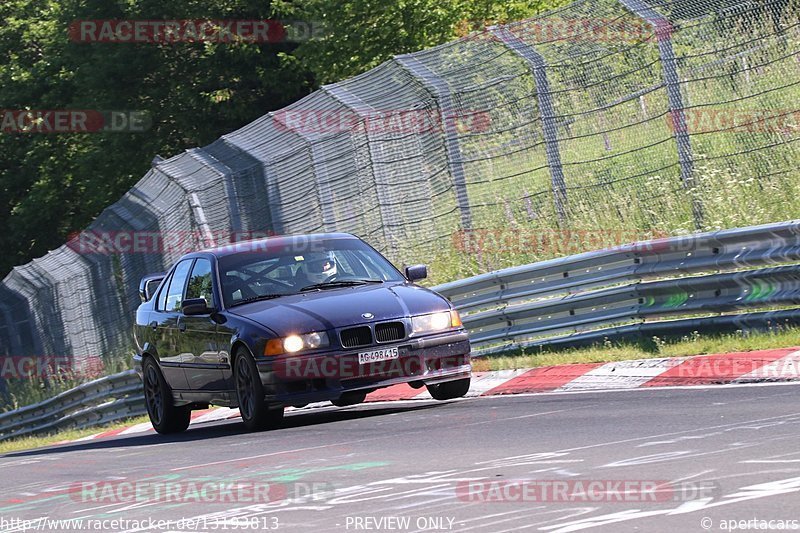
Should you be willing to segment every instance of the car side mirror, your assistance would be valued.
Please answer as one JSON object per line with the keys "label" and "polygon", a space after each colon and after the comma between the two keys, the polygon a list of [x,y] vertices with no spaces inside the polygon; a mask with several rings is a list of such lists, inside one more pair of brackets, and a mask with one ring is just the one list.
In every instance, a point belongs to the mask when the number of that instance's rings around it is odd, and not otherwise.
{"label": "car side mirror", "polygon": [[142,302],[148,302],[154,295],[165,275],[164,273],[158,273],[156,274],[150,274],[143,277],[140,282],[139,292]]}
{"label": "car side mirror", "polygon": [[182,301],[181,308],[183,314],[187,316],[208,314],[214,311],[209,307],[205,298],[194,298],[192,299],[187,299]]}
{"label": "car side mirror", "polygon": [[418,265],[407,266],[405,269],[405,274],[406,278],[410,281],[414,281],[421,280],[427,278],[427,266],[423,264]]}

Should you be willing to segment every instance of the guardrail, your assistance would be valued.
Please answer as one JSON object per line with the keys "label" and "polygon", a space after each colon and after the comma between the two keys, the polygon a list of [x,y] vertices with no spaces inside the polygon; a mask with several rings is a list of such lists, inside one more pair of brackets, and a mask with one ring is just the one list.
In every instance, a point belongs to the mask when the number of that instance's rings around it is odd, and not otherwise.
{"label": "guardrail", "polygon": [[146,413],[143,396],[141,380],[132,369],[124,372],[108,376],[86,383],[57,395],[50,399],[15,410],[0,415],[0,441],[15,438],[73,428],[83,428],[141,415]]}
{"label": "guardrail", "polygon": [[[476,355],[487,355],[512,349],[552,344],[577,345],[658,331],[663,334],[700,330],[712,325],[746,329],[780,323],[799,323],[800,309],[777,312],[773,309],[800,304],[800,266],[788,263],[800,261],[800,221],[787,222],[654,240],[497,271],[437,286],[435,290],[448,297],[461,313]],[[690,320],[674,320],[687,315],[699,315]]]}
{"label": "guardrail", "polygon": [[[746,330],[786,324],[800,324],[800,308],[784,308],[800,303],[800,265],[791,263],[800,261],[800,220],[774,224],[654,240],[497,271],[433,287],[437,291],[448,297],[461,312],[476,355],[489,355],[513,349],[540,346],[575,346],[631,337],[680,335],[684,332]],[[131,370],[87,383],[43,402],[0,415],[0,440],[71,427],[87,427],[145,413],[139,378]]]}

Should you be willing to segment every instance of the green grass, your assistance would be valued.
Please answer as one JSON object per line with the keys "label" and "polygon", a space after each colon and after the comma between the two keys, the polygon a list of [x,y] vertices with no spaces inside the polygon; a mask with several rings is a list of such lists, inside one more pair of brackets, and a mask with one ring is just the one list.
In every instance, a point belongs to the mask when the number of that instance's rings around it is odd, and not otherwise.
{"label": "green grass", "polygon": [[8,379],[6,383],[8,392],[7,402],[2,408],[3,412],[14,410],[29,405],[43,401],[79,385],[86,380],[64,374],[57,374],[46,378],[36,376],[29,379]]}
{"label": "green grass", "polygon": [[701,335],[697,333],[679,340],[671,341],[655,338],[643,343],[609,343],[605,345],[561,350],[519,351],[500,356],[487,357],[474,360],[475,371],[500,370],[530,368],[566,364],[589,363],[601,363],[628,360],[730,353],[800,346],[800,328],[785,328],[780,330],[762,333],[715,335]]}
{"label": "green grass", "polygon": [[[491,115],[491,133],[460,136],[473,227],[499,233],[504,240],[467,251],[460,246],[454,194],[432,195],[431,212],[436,218],[424,235],[453,235],[448,242],[406,247],[398,257],[404,261],[422,255],[430,263],[431,285],[490,271],[659,236],[746,226],[800,218],[798,164],[800,157],[800,116],[796,111],[800,101],[799,64],[790,51],[797,50],[800,35],[794,19],[786,17],[786,33],[777,37],[771,23],[746,28],[734,27],[714,37],[689,23],[676,34],[674,46],[681,59],[681,75],[694,162],[692,186],[684,188],[673,131],[668,118],[668,103],[664,89],[652,91],[639,98],[627,98],[636,91],[660,83],[661,73],[654,45],[614,53],[599,60],[597,67],[587,71],[551,51],[559,67],[551,70],[551,83],[559,116],[577,118],[557,131],[567,190],[566,218],[559,221],[555,208],[531,76],[525,73],[526,65],[510,54],[502,55],[497,65],[477,66],[463,73],[475,84],[485,83],[495,70],[520,72],[520,76],[477,91],[458,93],[464,108],[487,110]],[[758,131],[727,131],[726,117],[736,112],[738,125],[755,119],[741,114],[750,110],[762,118],[764,109],[787,115],[784,131],[778,131],[774,119]],[[709,67],[711,61],[756,47],[745,60],[734,60]],[[702,205],[703,220],[694,220],[692,204]],[[624,99],[604,113],[597,110]],[[580,90],[581,84],[592,86],[592,90]],[[548,56],[548,44],[540,50]]]}
{"label": "green grass", "polygon": [[73,388],[81,384],[98,378],[107,375],[115,374],[130,369],[131,354],[126,352],[121,355],[104,358],[102,372],[80,373],[75,373],[67,371],[57,371],[45,376],[39,375],[33,375],[27,378],[6,378],[5,382],[6,388],[5,398],[0,399],[0,412],[11,411],[29,405],[41,402]]}
{"label": "green grass", "polygon": [[115,422],[111,424],[82,429],[76,429],[63,431],[51,434],[35,436],[25,437],[0,442],[0,454],[3,454],[37,448],[63,441],[69,441],[74,440],[108,430],[122,428],[135,425],[140,423],[149,422],[148,416],[141,416]]}

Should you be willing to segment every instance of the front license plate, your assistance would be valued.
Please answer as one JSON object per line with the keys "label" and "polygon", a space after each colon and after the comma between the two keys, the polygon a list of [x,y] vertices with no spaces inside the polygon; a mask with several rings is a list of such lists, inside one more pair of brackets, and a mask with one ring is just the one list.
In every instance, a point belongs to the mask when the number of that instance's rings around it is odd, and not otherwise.
{"label": "front license plate", "polygon": [[395,347],[367,352],[362,352],[358,354],[359,364],[364,364],[388,360],[397,359],[399,356],[398,348]]}

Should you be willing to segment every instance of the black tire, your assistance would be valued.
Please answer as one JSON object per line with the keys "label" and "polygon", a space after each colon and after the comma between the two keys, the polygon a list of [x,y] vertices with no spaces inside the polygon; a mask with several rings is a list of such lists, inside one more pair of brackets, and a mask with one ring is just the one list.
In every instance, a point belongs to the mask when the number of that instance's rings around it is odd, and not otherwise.
{"label": "black tire", "polygon": [[435,384],[430,385],[426,385],[428,391],[435,400],[448,400],[463,397],[469,390],[471,382],[471,377],[462,379]]}
{"label": "black tire", "polygon": [[339,398],[335,400],[331,400],[331,403],[335,406],[339,407],[343,407],[360,404],[364,402],[366,397],[367,393],[366,391],[355,391],[353,392],[346,392],[342,394]]}
{"label": "black tire", "polygon": [[160,434],[171,434],[183,432],[187,429],[190,423],[191,410],[189,405],[177,407],[173,405],[172,392],[157,364],[151,357],[146,357],[143,364],[143,379],[145,402],[149,418],[155,430]]}
{"label": "black tire", "polygon": [[271,408],[264,400],[264,391],[255,362],[249,352],[244,351],[238,354],[235,361],[234,380],[241,418],[248,431],[258,431],[275,428],[280,425],[284,415],[284,407]]}

